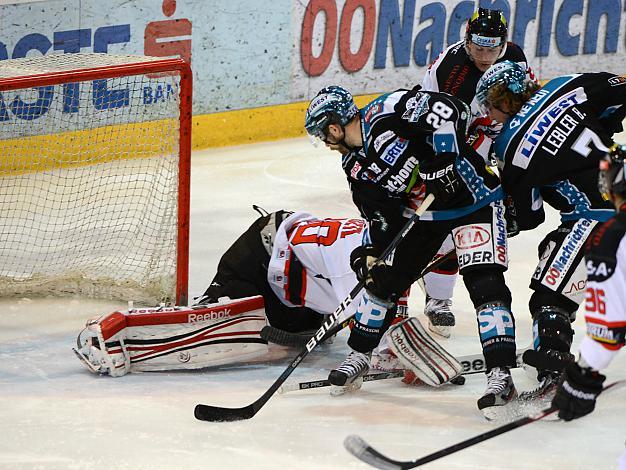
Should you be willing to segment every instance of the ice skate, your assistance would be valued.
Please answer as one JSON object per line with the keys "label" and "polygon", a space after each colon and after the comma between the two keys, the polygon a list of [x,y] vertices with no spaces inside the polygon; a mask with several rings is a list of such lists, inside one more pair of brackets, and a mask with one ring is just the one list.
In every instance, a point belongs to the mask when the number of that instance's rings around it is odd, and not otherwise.
{"label": "ice skate", "polygon": [[536,388],[532,390],[520,393],[519,398],[521,402],[538,404],[550,404],[557,390],[560,374],[552,371],[540,371],[538,378],[539,383]]}
{"label": "ice skate", "polygon": [[517,392],[513,383],[512,377],[508,368],[504,367],[495,367],[487,372],[487,388],[483,396],[477,402],[478,407],[483,413],[487,419],[494,419],[498,417],[498,412],[497,408],[509,403],[517,397]]}
{"label": "ice skate", "polygon": [[427,295],[424,313],[428,320],[428,329],[432,332],[446,338],[450,337],[452,328],[455,324],[455,318],[453,312],[451,311],[452,299],[435,299]]}
{"label": "ice skate", "polygon": [[360,389],[363,382],[363,377],[369,370],[371,366],[370,357],[371,359],[371,353],[364,354],[356,351],[352,351],[337,369],[331,371],[328,379],[331,384],[331,388],[330,392],[331,396],[338,396],[348,392]]}

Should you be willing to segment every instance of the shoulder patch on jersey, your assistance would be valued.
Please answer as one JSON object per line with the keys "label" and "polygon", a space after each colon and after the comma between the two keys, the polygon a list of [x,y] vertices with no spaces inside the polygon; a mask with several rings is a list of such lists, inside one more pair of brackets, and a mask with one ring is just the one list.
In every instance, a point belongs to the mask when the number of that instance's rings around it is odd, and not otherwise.
{"label": "shoulder patch on jersey", "polygon": [[608,79],[608,83],[612,86],[620,86],[625,84],[626,82],[626,77],[622,76],[615,76]]}
{"label": "shoulder patch on jersey", "polygon": [[430,96],[425,93],[417,93],[415,96],[410,98],[406,103],[406,112],[402,115],[402,119],[408,120],[410,122],[417,122],[422,115],[426,114],[429,110],[429,104]]}
{"label": "shoulder patch on jersey", "polygon": [[381,134],[375,139],[373,144],[376,151],[377,152],[379,152],[383,144],[385,143],[396,136],[396,135],[393,131],[389,130],[387,130]]}
{"label": "shoulder patch on jersey", "polygon": [[364,120],[369,123],[373,118],[383,110],[383,105],[380,103],[372,103],[367,109],[364,116]]}

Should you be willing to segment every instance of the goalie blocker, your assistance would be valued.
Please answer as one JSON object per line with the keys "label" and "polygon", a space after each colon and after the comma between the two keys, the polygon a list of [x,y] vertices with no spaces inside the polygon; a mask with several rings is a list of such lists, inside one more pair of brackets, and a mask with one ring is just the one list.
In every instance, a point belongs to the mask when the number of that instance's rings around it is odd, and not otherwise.
{"label": "goalie blocker", "polygon": [[268,352],[267,342],[260,337],[260,330],[267,324],[262,296],[255,296],[236,300],[225,298],[214,304],[190,307],[163,307],[130,309],[126,312],[117,311],[88,321],[85,328],[77,337],[77,348],[72,350],[92,372],[118,377],[130,372],[194,369],[237,363],[264,355]]}

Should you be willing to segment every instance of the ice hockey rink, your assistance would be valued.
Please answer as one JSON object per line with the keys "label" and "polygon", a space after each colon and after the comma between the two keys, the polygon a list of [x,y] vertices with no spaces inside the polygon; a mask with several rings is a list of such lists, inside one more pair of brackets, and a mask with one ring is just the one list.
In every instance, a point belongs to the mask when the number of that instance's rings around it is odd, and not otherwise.
{"label": "ice hockey rink", "polygon": [[[87,318],[126,308],[126,303],[69,298],[29,299],[0,299],[0,469],[360,469],[368,467],[344,450],[342,442],[347,435],[357,433],[382,453],[399,460],[412,460],[496,427],[479,413],[475,402],[485,388],[484,374],[468,376],[465,385],[436,388],[406,386],[398,379],[366,383],[360,391],[341,397],[330,397],[327,388],[276,395],[251,420],[229,423],[198,422],[192,414],[196,403],[238,407],[254,402],[275,381],[298,351],[273,347],[271,361],[226,368],[196,371],[130,374],[120,378],[92,375],[70,351]],[[337,154],[312,146],[305,138],[196,152],[192,160],[190,279],[190,296],[200,295],[213,277],[219,256],[258,215],[250,208],[254,203],[271,211],[281,209],[304,210],[323,217],[356,216]],[[573,422],[539,421],[424,466],[435,469],[615,469],[626,439],[626,389],[620,388],[599,396],[595,413]],[[541,229],[510,239],[510,268],[506,277],[514,297],[518,349],[531,343],[531,322],[526,304],[530,293],[527,286],[536,262],[536,247],[542,236],[557,225],[558,217],[552,213]],[[453,298],[457,324],[450,339],[440,341],[450,352],[460,355],[480,353],[475,315],[464,286],[459,281]],[[346,355],[345,332],[331,345],[318,347],[296,370],[289,381],[322,378]],[[609,382],[626,379],[626,351],[622,352],[605,372]],[[519,391],[535,387],[532,373],[517,368],[512,372]],[[410,313],[423,319],[424,295],[415,287],[410,298]],[[584,336],[584,320],[580,314],[575,326],[575,347]]]}

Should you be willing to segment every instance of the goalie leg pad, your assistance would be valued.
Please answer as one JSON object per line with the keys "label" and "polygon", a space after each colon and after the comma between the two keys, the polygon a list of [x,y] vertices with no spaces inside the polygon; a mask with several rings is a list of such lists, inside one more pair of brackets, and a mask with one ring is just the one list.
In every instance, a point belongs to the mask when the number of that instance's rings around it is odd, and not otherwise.
{"label": "goalie leg pad", "polygon": [[151,309],[133,309],[126,312],[115,312],[87,322],[87,328],[79,335],[76,353],[92,372],[114,376],[120,376],[130,372],[193,369],[237,363],[265,355],[268,351],[267,342],[260,337],[260,331],[266,323],[261,296],[234,300],[226,299],[216,304],[193,307],[163,307]]}
{"label": "goalie leg pad", "polygon": [[390,346],[402,364],[426,384],[437,387],[450,381],[462,373],[463,367],[457,360],[428,334],[417,318],[413,317],[395,325],[389,330]]}

